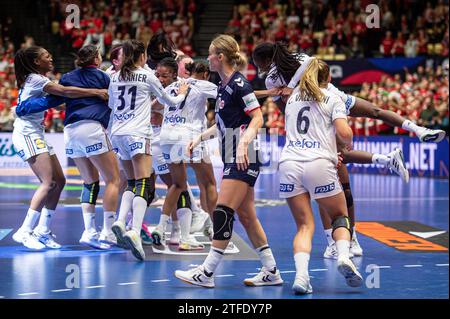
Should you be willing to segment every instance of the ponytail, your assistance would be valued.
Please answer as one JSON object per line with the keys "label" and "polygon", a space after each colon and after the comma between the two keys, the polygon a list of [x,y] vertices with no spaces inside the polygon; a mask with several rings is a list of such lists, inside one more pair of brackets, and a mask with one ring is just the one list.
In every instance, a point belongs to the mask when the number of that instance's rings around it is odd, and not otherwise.
{"label": "ponytail", "polygon": [[320,85],[327,82],[329,73],[329,68],[327,64],[321,60],[316,58],[312,58],[306,70],[302,77],[299,85],[300,93],[304,99],[312,98],[320,103],[324,97],[324,93],[320,90]]}
{"label": "ponytail", "polygon": [[40,51],[44,48],[37,46],[32,46],[24,49],[20,49],[15,55],[14,62],[15,73],[18,89],[22,88],[29,74],[39,74],[38,68],[34,61],[34,60],[38,58],[40,54]]}
{"label": "ponytail", "polygon": [[123,43],[123,62],[120,71],[120,79],[125,80],[130,77],[133,71],[137,69],[136,64],[139,60],[142,54],[145,54],[145,47],[143,43],[139,41],[135,40],[128,40]]}
{"label": "ponytail", "polygon": [[239,71],[241,71],[245,69],[247,65],[247,59],[240,50],[240,48],[238,44],[234,38],[228,35],[220,35],[213,39],[211,44],[216,50],[217,54],[222,53],[226,58],[228,63],[234,68]]}

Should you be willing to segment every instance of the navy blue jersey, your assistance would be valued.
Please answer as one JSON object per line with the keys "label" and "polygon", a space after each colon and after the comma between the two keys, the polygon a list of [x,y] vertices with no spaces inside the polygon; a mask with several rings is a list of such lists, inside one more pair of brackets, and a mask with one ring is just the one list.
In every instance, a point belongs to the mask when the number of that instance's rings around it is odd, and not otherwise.
{"label": "navy blue jersey", "polygon": [[[82,120],[92,120],[100,122],[104,128],[107,128],[110,118],[111,110],[108,106],[108,102],[101,99],[92,97],[94,98],[89,98],[65,99],[66,105],[66,115],[64,125],[75,123]],[[73,86],[81,88],[104,89],[108,89],[110,81],[109,76],[104,72],[94,67],[84,67],[65,74],[62,77],[59,83],[65,86]]]}
{"label": "navy blue jersey", "polygon": [[[225,86],[219,83],[218,93],[215,110],[216,114],[215,118],[217,126],[221,133],[222,155],[222,160],[226,163],[235,163],[236,159],[236,148],[238,144],[240,135],[245,131],[251,121],[251,117],[247,114],[260,107],[260,105],[255,95],[252,87],[248,80],[239,72],[235,72]],[[249,144],[249,156],[250,158],[253,150],[254,150],[253,143]]]}

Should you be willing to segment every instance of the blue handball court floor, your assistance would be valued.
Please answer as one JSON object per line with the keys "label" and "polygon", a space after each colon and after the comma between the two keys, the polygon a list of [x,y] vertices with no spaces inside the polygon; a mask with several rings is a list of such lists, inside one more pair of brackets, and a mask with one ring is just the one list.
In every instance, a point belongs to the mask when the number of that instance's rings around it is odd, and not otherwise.
{"label": "blue handball court floor", "polygon": [[[138,263],[130,252],[117,248],[107,251],[94,250],[78,243],[84,227],[78,198],[81,190],[81,182],[76,172],[68,173],[66,186],[52,224],[52,230],[63,247],[60,251],[32,251],[14,242],[11,237],[21,224],[28,208],[28,203],[39,181],[26,170],[20,173],[3,170],[0,174],[0,298],[11,299],[107,298],[134,299],[148,298],[175,299],[268,299],[315,298],[404,299],[409,298],[432,299],[444,299],[449,297],[449,266],[448,243],[449,179],[413,178],[405,185],[397,176],[353,175],[351,179],[356,208],[358,237],[364,252],[363,257],[353,258],[366,283],[360,288],[347,287],[344,278],[336,271],[336,261],[322,258],[326,243],[315,203],[316,228],[310,264],[310,272],[314,294],[298,297],[290,290],[296,273],[292,253],[292,242],[295,231],[295,224],[286,203],[278,198],[278,178],[277,174],[261,175],[255,188],[257,213],[265,230],[285,282],[282,286],[268,287],[245,287],[242,279],[256,274],[261,265],[240,223],[236,221],[233,242],[237,245],[234,253],[227,255],[218,270],[214,290],[188,285],[175,278],[173,274],[176,269],[186,269],[202,263],[207,251],[181,253],[174,249],[157,254],[151,246],[146,246],[147,261]],[[157,193],[161,198],[147,210],[146,223],[156,225],[165,193],[164,187],[158,184]],[[97,226],[102,225],[102,208],[97,206]],[[189,174],[194,193],[198,195],[195,179]]]}

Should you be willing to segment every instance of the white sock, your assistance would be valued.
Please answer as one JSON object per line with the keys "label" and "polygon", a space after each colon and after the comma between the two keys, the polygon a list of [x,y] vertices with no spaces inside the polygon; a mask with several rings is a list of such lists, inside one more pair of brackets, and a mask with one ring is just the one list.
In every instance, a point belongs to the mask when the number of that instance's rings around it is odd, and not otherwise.
{"label": "white sock", "polygon": [[420,130],[423,130],[423,127],[417,125],[411,121],[409,120],[405,120],[402,124],[402,128],[410,132],[414,132],[417,135]]}
{"label": "white sock", "polygon": [[330,229],[325,229],[324,231],[328,244],[328,246],[331,246],[334,242],[334,240],[332,236],[332,230],[333,232],[332,228]]}
{"label": "white sock", "polygon": [[133,202],[135,195],[133,192],[129,191],[125,191],[122,196],[119,212],[118,222],[119,221],[120,221],[125,224],[126,224],[127,214],[132,210]]}
{"label": "white sock", "polygon": [[390,162],[390,158],[388,156],[381,154],[373,154],[372,159],[372,163],[376,164],[380,164],[384,166],[385,166]]}
{"label": "white sock", "polygon": [[263,266],[270,271],[272,271],[277,268],[276,267],[276,263],[274,257],[270,248],[268,244],[255,249],[260,259]]}
{"label": "white sock", "polygon": [[196,199],[192,192],[190,185],[187,182],[187,191],[188,191],[191,202],[191,209],[193,213],[194,213],[201,210],[201,209],[197,204]]}
{"label": "white sock", "polygon": [[296,271],[296,275],[304,276],[309,277],[308,266],[309,266],[310,254],[308,253],[303,252],[299,252],[294,255],[294,256]]}
{"label": "white sock", "polygon": [[217,248],[212,246],[207,257],[203,263],[203,266],[207,272],[209,272],[214,273],[223,258],[224,254],[224,250]]}
{"label": "white sock", "polygon": [[177,214],[181,231],[181,240],[184,241],[188,240],[190,232],[191,225],[192,219],[192,213],[191,209],[187,208],[181,208],[177,210]]}
{"label": "white sock", "polygon": [[336,241],[336,245],[338,256],[338,258],[342,257],[349,258],[350,241],[346,240],[338,240]]}
{"label": "white sock", "polygon": [[141,230],[147,208],[147,201],[143,198],[139,196],[135,196],[133,200],[133,217],[132,228],[140,235]]}
{"label": "white sock", "polygon": [[177,230],[181,229],[180,228],[180,221],[178,220],[174,220],[176,221],[172,221],[172,231]]}
{"label": "white sock", "polygon": [[117,212],[111,211],[104,211],[104,213],[103,218],[104,216],[103,225],[103,230],[107,233],[111,233],[112,231],[112,226],[115,221],[116,213]]}
{"label": "white sock", "polygon": [[159,224],[156,226],[164,231],[166,230],[167,223],[170,218],[169,216],[162,213],[161,214]]}
{"label": "white sock", "polygon": [[39,217],[41,213],[30,208],[29,208],[26,216],[21,227],[20,228],[28,232],[30,232],[33,230],[34,226],[39,218]]}
{"label": "white sock", "polygon": [[83,214],[83,218],[85,227],[85,230],[89,230],[91,229],[96,230],[95,223],[95,205],[86,203],[82,203],[81,205]]}
{"label": "white sock", "polygon": [[47,233],[51,230],[49,229],[52,217],[54,215],[55,211],[56,210],[50,210],[45,207],[44,207],[41,212],[41,213],[38,226],[40,231],[44,233]]}

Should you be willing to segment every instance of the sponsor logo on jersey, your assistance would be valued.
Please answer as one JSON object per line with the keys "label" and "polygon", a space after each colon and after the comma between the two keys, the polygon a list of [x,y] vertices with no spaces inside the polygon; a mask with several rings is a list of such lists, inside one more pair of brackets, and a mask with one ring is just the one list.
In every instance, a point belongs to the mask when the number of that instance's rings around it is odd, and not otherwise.
{"label": "sponsor logo on jersey", "polygon": [[160,172],[164,171],[168,169],[168,165],[166,164],[162,164],[164,165],[159,165],[157,168],[158,171]]}
{"label": "sponsor logo on jersey", "polygon": [[345,104],[347,112],[349,112],[349,111],[353,104],[353,97],[349,95],[346,95],[346,100]]}
{"label": "sponsor logo on jersey", "polygon": [[173,115],[171,116],[166,116],[164,120],[164,123],[167,124],[167,123],[174,124],[185,124],[186,122],[186,118],[178,115]]}
{"label": "sponsor logo on jersey", "polygon": [[305,139],[301,140],[293,141],[289,141],[289,143],[287,147],[293,147],[305,149],[318,148],[320,148],[320,142],[316,141],[309,141]]}
{"label": "sponsor logo on jersey", "polygon": [[244,86],[244,82],[242,78],[239,78],[234,80],[239,87],[243,87]]}
{"label": "sponsor logo on jersey", "polygon": [[327,185],[319,186],[315,188],[315,194],[326,193],[334,190],[335,188],[335,182],[333,182]]}
{"label": "sponsor logo on jersey", "polygon": [[249,169],[247,170],[247,174],[251,176],[256,178],[257,176],[258,178],[259,173],[259,171],[250,169]]}
{"label": "sponsor logo on jersey", "polygon": [[292,192],[294,189],[294,184],[286,184],[280,183],[280,192]]}
{"label": "sponsor logo on jersey", "polygon": [[165,160],[169,160],[170,158],[170,154],[164,153],[163,152],[163,157]]}
{"label": "sponsor logo on jersey", "polygon": [[231,89],[228,85],[225,87],[225,91],[229,93],[231,96],[233,92],[232,87]]}
{"label": "sponsor logo on jersey", "polygon": [[34,142],[36,146],[37,149],[43,149],[47,146],[46,145],[45,141],[39,138],[37,139],[35,139]]}
{"label": "sponsor logo on jersey", "polygon": [[20,152],[19,150],[17,154],[22,158],[24,158],[25,154],[23,150],[20,150]]}
{"label": "sponsor logo on jersey", "polygon": [[73,153],[73,149],[66,149],[68,148],[65,149],[66,155],[72,155]]}
{"label": "sponsor logo on jersey", "polygon": [[102,148],[102,144],[101,142],[93,145],[91,145],[86,147],[86,153],[90,153],[101,149]]}
{"label": "sponsor logo on jersey", "polygon": [[131,120],[135,118],[135,113],[125,113],[121,114],[114,114],[114,119],[118,121],[126,121]]}
{"label": "sponsor logo on jersey", "polygon": [[226,176],[230,175],[231,169],[232,168],[226,168],[223,173],[224,176]]}
{"label": "sponsor logo on jersey", "polygon": [[129,145],[130,149],[130,151],[133,151],[137,149],[142,149],[143,147],[143,143],[141,142],[136,142],[134,143],[133,143]]}
{"label": "sponsor logo on jersey", "polygon": [[246,109],[251,109],[256,108],[260,106],[258,101],[254,93],[250,93],[242,98],[246,106]]}

